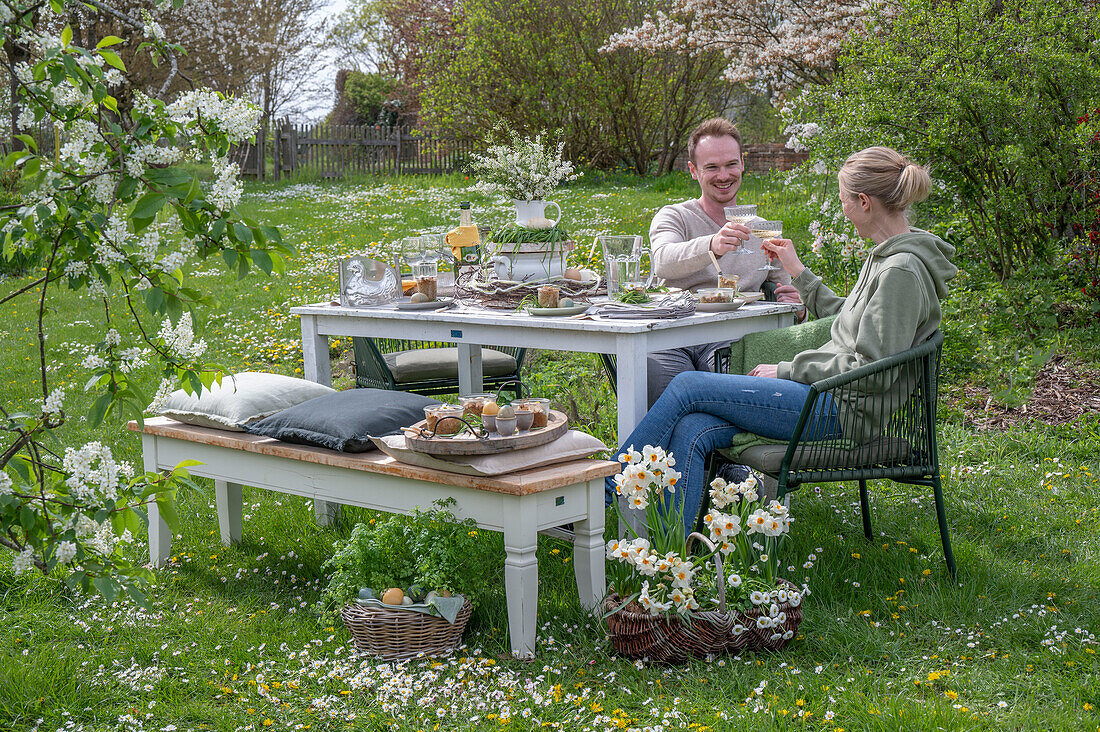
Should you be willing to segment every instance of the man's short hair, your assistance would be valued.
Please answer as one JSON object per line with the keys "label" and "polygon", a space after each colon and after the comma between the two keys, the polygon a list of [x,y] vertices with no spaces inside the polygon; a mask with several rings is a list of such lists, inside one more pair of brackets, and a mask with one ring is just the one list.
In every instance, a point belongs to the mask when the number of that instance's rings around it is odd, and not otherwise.
{"label": "man's short hair", "polygon": [[737,143],[740,150],[743,146],[739,130],[732,122],[725,118],[717,117],[706,120],[696,127],[689,137],[688,146],[688,158],[693,164],[695,160],[695,151],[699,141],[705,137],[718,137],[727,136],[732,137]]}

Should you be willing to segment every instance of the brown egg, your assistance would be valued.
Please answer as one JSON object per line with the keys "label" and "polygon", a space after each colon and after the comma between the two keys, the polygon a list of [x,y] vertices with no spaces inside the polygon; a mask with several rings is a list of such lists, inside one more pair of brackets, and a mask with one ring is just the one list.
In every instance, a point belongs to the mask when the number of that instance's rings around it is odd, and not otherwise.
{"label": "brown egg", "polygon": [[402,589],[396,587],[385,590],[382,596],[382,601],[384,604],[395,605],[401,605],[404,598],[404,593]]}
{"label": "brown egg", "polygon": [[498,404],[494,401],[486,401],[482,407],[482,415],[494,416],[498,414],[499,408]]}
{"label": "brown egg", "polygon": [[580,270],[574,268],[570,268],[563,271],[563,277],[571,280],[582,281],[582,274]]}

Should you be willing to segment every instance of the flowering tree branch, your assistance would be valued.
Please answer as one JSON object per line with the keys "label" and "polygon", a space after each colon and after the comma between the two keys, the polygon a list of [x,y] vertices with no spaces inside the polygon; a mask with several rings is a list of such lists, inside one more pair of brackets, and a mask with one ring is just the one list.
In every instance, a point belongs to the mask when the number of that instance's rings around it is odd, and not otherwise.
{"label": "flowering tree branch", "polygon": [[[55,35],[31,21],[33,7],[47,13],[44,5],[0,0],[0,20],[5,38],[16,39],[27,58],[13,69],[20,103],[19,126],[29,127],[49,118],[58,132],[58,148],[45,155],[31,136],[19,136],[25,148],[11,153],[3,164],[22,173],[25,195],[19,207],[0,210],[0,249],[5,257],[18,253],[44,263],[44,274],[0,298],[1,306],[35,293],[40,403],[23,410],[2,407],[10,439],[0,452],[0,544],[17,552],[14,570],[68,568],[65,583],[113,597],[123,590],[141,601],[152,574],[132,564],[118,548],[144,527],[144,508],[155,502],[173,530],[179,526],[174,506],[176,486],[187,484],[186,462],[164,477],[116,460],[107,446],[95,441],[55,454],[42,442],[65,421],[65,389],[51,387],[47,333],[52,301],[62,286],[103,300],[101,340],[93,345],[80,366],[90,372],[85,388],[94,399],[86,417],[93,428],[118,411],[140,418],[149,401],[143,388],[145,365],[159,364],[159,398],[181,384],[197,391],[220,377],[219,369],[202,361],[206,345],[193,331],[191,312],[208,298],[184,283],[194,257],[218,252],[229,267],[243,274],[254,264],[270,274],[292,250],[283,244],[278,231],[243,219],[234,211],[242,191],[237,165],[228,160],[229,147],[255,134],[260,112],[253,104],[208,90],[186,91],[170,102],[133,90],[133,108],[121,110],[114,92],[125,84],[125,65],[113,48],[126,41],[110,34],[88,49],[74,44],[70,26]],[[165,41],[163,30],[147,15],[143,23],[98,0],[91,5],[145,36],[138,48],[156,58],[175,58],[178,49]],[[122,292],[139,341],[129,347],[113,320],[108,298],[112,292]],[[179,162],[208,163],[215,179],[206,185]]]}

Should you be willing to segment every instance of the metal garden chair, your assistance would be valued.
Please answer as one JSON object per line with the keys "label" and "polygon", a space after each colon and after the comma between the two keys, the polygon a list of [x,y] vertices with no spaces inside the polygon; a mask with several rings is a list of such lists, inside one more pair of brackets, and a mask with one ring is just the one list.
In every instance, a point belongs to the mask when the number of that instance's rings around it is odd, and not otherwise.
{"label": "metal garden chair", "polygon": [[[404,391],[427,395],[458,392],[458,348],[452,343],[376,338],[352,337],[356,368],[356,386],[360,388],[377,388]],[[506,390],[514,392],[517,398],[521,396],[521,387],[518,383],[526,349],[511,347],[484,347],[482,353],[483,383],[486,389],[496,388],[510,381],[516,382]]]}
{"label": "metal garden chair", "polygon": [[[735,454],[728,448],[710,454],[707,484],[714,478],[721,458],[748,466],[778,481],[777,500],[806,483],[820,482],[859,481],[864,536],[872,538],[867,480],[884,479],[933,488],[939,530],[946,563],[953,578],[956,572],[945,511],[938,456],[936,423],[939,359],[944,335],[938,330],[925,343],[843,374],[812,383],[794,432],[788,444],[753,445]],[[883,426],[877,435],[858,444],[846,439],[824,439],[824,417],[815,406],[827,394],[835,404],[850,403],[868,394],[877,397],[878,411],[868,421]],[[844,433],[858,435],[865,426],[845,424]],[[705,515],[708,500],[706,496],[699,516]]]}

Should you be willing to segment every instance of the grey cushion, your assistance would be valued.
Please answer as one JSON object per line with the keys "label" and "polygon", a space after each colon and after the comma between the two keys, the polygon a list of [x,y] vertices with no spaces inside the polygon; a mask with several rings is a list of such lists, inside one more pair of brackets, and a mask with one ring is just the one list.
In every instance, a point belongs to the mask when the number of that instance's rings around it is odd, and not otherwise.
{"label": "grey cushion", "polygon": [[268,416],[301,403],[321,396],[336,393],[329,387],[303,379],[275,374],[256,372],[244,372],[223,378],[220,383],[193,395],[180,390],[171,393],[155,412],[184,423],[233,431],[242,431],[242,425]]}
{"label": "grey cushion", "polygon": [[[396,383],[409,382],[431,379],[448,378],[455,379],[458,375],[458,349],[445,347],[408,350],[384,354],[384,360],[392,373]],[[502,376],[514,373],[517,367],[516,359],[511,355],[485,347],[482,351],[482,367],[484,376]]]}
{"label": "grey cushion", "polygon": [[412,425],[424,418],[423,407],[441,402],[431,398],[399,391],[376,389],[350,389],[311,400],[246,426],[246,431],[288,442],[318,446],[345,452],[364,452],[375,448],[370,437],[397,434],[402,427]]}
{"label": "grey cushion", "polygon": [[[826,459],[822,459],[821,447],[810,443],[797,449],[793,457],[791,468],[796,470],[854,468],[901,463],[909,457],[911,449],[908,442],[899,438],[879,438],[850,449],[830,448],[823,454]],[[728,459],[766,473],[775,474],[780,470],[787,448],[786,444],[767,444],[749,447],[737,454],[720,451]]]}

